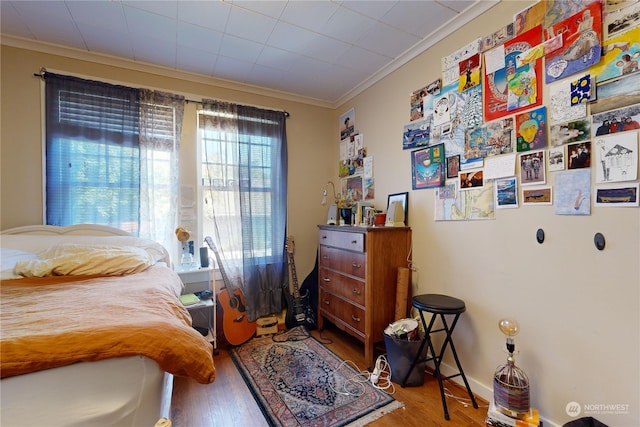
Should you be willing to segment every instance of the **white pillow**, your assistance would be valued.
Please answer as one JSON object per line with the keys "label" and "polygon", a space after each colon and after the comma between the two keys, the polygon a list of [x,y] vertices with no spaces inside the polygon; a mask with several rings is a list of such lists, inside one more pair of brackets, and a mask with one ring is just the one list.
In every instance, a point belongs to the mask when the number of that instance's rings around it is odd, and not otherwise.
{"label": "white pillow", "polygon": [[42,277],[56,275],[105,275],[109,276],[131,274],[142,271],[155,263],[154,258],[142,248],[131,246],[99,245],[63,244],[55,245],[41,253],[40,259],[16,262],[15,273],[27,277]]}

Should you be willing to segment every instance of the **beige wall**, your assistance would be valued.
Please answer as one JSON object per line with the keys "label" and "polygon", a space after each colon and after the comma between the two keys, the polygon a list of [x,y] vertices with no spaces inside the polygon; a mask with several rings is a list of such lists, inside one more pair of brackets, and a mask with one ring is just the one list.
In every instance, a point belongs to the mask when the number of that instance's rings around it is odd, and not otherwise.
{"label": "beige wall", "polygon": [[[410,150],[402,151],[401,136],[404,125],[409,123],[409,93],[439,78],[440,59],[477,38],[506,25],[527,3],[503,2],[364,92],[337,108],[336,117],[354,106],[357,126],[374,161],[377,201],[383,205],[387,194],[409,190],[409,221],[413,231],[413,260],[417,269],[413,277],[413,293],[448,293],[465,300],[467,308],[455,333],[456,347],[466,373],[473,379],[472,390],[491,397],[493,371],[506,360],[504,337],[497,328],[498,319],[509,316],[520,321],[521,332],[516,339],[516,362],[530,375],[532,403],[547,420],[560,424],[570,421],[564,406],[573,400],[581,404],[629,404],[629,413],[624,415],[593,415],[611,426],[640,426],[639,362],[640,346],[640,208],[593,208],[589,217],[555,216],[553,206],[525,207],[497,211],[493,221],[434,222],[434,189],[411,191]],[[606,249],[601,252],[595,249],[592,238],[597,231],[606,237]],[[535,237],[537,228],[543,228],[547,237],[543,245],[538,244]],[[553,186],[554,174],[548,173],[547,182]]]}
{"label": "beige wall", "polygon": [[[332,109],[255,93],[237,84],[238,90],[156,74],[164,71],[150,68],[151,72],[143,72],[1,45],[1,160],[0,229],[31,224],[41,224],[43,220],[42,171],[42,111],[41,79],[32,76],[43,67],[50,71],[74,74],[105,81],[117,82],[135,87],[148,87],[186,95],[190,99],[211,98],[287,111],[292,115],[287,120],[289,160],[289,194],[288,233],[295,238],[296,247],[295,257],[299,280],[303,280],[312,269],[315,262],[317,239],[317,225],[326,219],[326,212],[320,205],[324,185],[335,173],[336,148],[332,143],[334,121]],[[196,131],[195,104],[187,103],[181,149],[181,178],[196,187]]]}
{"label": "beige wall", "polygon": [[[596,209],[587,217],[556,216],[552,206],[532,207],[498,211],[494,221],[434,222],[434,190],[411,190],[410,152],[401,150],[401,132],[408,119],[409,93],[438,78],[441,57],[510,21],[513,13],[522,9],[526,3],[505,1],[353,99],[333,110],[251,93],[2,46],[1,219],[1,228],[42,222],[40,80],[31,76],[42,67],[168,90],[286,110],[292,115],[287,124],[289,141],[289,233],[296,237],[296,264],[300,278],[305,277],[315,261],[316,225],[324,220],[327,211],[318,205],[326,179],[336,180],[338,152],[337,125],[339,115],[355,106],[357,128],[364,136],[364,142],[373,157],[377,206],[385,206],[387,194],[409,190],[410,224],[413,230],[414,293],[445,293],[464,299],[468,307],[454,335],[457,349],[474,391],[490,399],[494,369],[505,361],[504,338],[496,326],[500,317],[516,317],[523,329],[516,339],[517,363],[530,375],[533,404],[549,424],[562,424],[570,420],[564,409],[571,400],[583,404],[629,404],[627,415],[593,415],[611,426],[640,426],[639,364],[640,356],[640,208]],[[601,231],[607,240],[605,251],[594,249],[593,234]],[[535,242],[535,231],[544,228],[547,238],[543,246]],[[193,149],[194,134],[182,140]],[[554,184],[552,172],[547,183]]]}

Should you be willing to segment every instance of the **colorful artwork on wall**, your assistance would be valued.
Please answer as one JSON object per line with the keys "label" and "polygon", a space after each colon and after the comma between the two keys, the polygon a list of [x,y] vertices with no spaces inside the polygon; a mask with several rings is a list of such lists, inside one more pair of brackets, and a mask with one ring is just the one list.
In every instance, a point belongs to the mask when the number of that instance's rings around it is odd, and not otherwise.
{"label": "colorful artwork on wall", "polygon": [[516,146],[518,152],[541,149],[547,147],[547,130],[546,107],[540,107],[540,108],[516,115],[515,123],[516,133]]}
{"label": "colorful artwork on wall", "polygon": [[559,34],[563,33],[563,47],[556,51],[546,56],[545,67],[545,83],[551,83],[584,70],[599,62],[602,49],[602,18],[600,2],[595,2],[568,18],[545,29],[545,41],[553,38]]}
{"label": "colorful artwork on wall", "polygon": [[446,100],[448,121],[439,126],[432,124],[431,145],[444,143],[447,156],[457,155],[461,155],[460,164],[461,170],[482,166],[482,158],[467,159],[464,155],[465,135],[467,129],[474,128],[482,124],[482,95],[481,86],[474,87],[464,92],[458,92],[458,87],[457,82],[443,88],[441,92],[441,97]]}
{"label": "colorful artwork on wall", "polygon": [[420,189],[438,187],[444,185],[445,179],[445,149],[444,144],[439,144],[434,146],[414,151],[411,153],[412,161],[412,189]]}
{"label": "colorful artwork on wall", "polygon": [[580,103],[585,103],[590,101],[592,96],[592,89],[591,76],[587,74],[575,80],[570,83],[571,105],[574,106]]}
{"label": "colorful artwork on wall", "polygon": [[431,129],[431,122],[432,116],[429,117],[404,126],[403,137],[403,149],[410,149],[429,145]]}
{"label": "colorful artwork on wall", "polygon": [[608,39],[603,42],[602,55],[601,61],[589,70],[595,77],[596,83],[603,82],[618,77],[639,72],[640,46],[640,25],[630,30]]}
{"label": "colorful artwork on wall", "polygon": [[549,123],[557,123],[566,122],[586,117],[587,113],[587,105],[584,103],[580,103],[572,106],[570,88],[566,81],[553,83],[548,87],[549,93],[549,98],[546,104],[549,109]]}
{"label": "colorful artwork on wall", "polygon": [[[504,43],[505,67],[491,73],[484,72],[485,101],[484,110],[486,121],[490,121],[511,113],[518,113],[528,108],[542,105],[542,59],[538,59],[518,69],[516,65],[517,56],[537,45],[541,42],[541,27],[538,26]],[[512,99],[526,101],[526,106],[519,107],[512,101],[512,109],[509,111],[508,102],[510,92]],[[510,80],[514,75],[516,79],[509,88]]]}

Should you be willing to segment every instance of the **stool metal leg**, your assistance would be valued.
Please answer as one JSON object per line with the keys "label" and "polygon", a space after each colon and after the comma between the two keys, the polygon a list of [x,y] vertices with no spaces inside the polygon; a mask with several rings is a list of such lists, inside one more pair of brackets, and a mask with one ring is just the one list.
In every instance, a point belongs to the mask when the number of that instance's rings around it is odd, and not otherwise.
{"label": "stool metal leg", "polygon": [[447,327],[446,322],[444,315],[441,315],[443,323],[445,326],[447,332],[446,336],[439,358],[441,362],[443,356],[446,349],[447,342],[453,354],[456,365],[458,369],[458,374],[452,375],[443,379],[448,379],[453,378],[457,376],[461,376],[471,400],[474,408],[478,409],[478,405],[472,392],[469,384],[467,380],[460,362],[451,336],[455,327],[457,322],[460,315],[459,314],[455,316],[450,328]]}
{"label": "stool metal leg", "polygon": [[436,354],[433,351],[433,346],[430,339],[430,335],[428,332],[433,324],[435,316],[433,315],[430,323],[428,327],[424,318],[423,312],[420,311],[421,322],[425,331],[424,337],[411,365],[407,373],[401,383],[401,387],[405,387],[407,381],[417,364],[423,361],[425,362],[431,360],[433,358],[428,358],[422,359],[421,355],[424,349],[425,343],[432,355]]}

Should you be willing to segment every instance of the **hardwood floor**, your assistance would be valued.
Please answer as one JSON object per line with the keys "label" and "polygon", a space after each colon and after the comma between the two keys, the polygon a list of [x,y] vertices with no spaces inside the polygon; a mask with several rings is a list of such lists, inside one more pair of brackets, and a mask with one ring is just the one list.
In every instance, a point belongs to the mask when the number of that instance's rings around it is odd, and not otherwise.
{"label": "hardwood floor", "polygon": [[[172,423],[174,427],[195,427],[228,426],[259,427],[268,425],[252,395],[235,366],[226,349],[222,348],[214,358],[217,372],[216,380],[212,384],[202,385],[189,378],[175,378],[172,402]],[[479,406],[477,410],[469,404],[467,408],[454,398],[446,398],[451,420],[445,421],[437,380],[427,372],[423,386],[403,388],[395,384],[394,398],[405,405],[405,409],[399,409],[378,419],[369,425],[380,427],[413,426],[436,426],[459,427],[485,426],[485,419],[487,411],[487,402],[476,397]],[[363,344],[340,330],[331,327],[324,330],[321,335],[316,331],[312,331],[313,336],[323,342],[327,342],[327,347],[342,358],[354,362],[361,370],[365,370],[363,352]],[[445,386],[452,394],[468,401],[466,390],[452,381],[445,381]]]}

